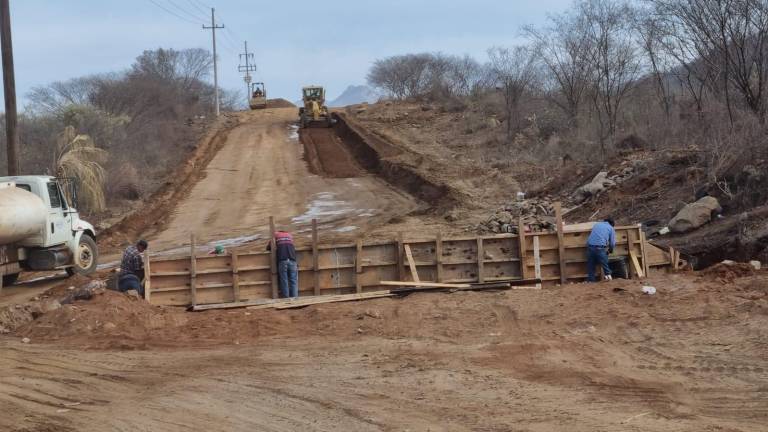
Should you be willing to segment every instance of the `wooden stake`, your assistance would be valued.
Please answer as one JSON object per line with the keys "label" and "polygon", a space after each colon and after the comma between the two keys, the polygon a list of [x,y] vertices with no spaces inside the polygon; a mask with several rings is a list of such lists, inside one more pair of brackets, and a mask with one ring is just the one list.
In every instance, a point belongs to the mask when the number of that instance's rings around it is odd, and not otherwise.
{"label": "wooden stake", "polygon": [[362,282],[361,278],[363,271],[362,263],[363,247],[362,239],[358,239],[356,242],[356,253],[355,257],[356,269],[355,277],[356,285],[356,293],[362,293]]}
{"label": "wooden stake", "polygon": [[526,255],[527,249],[525,237],[525,227],[523,223],[522,218],[519,218],[518,223],[518,234],[519,254],[521,273],[521,279],[528,279],[528,273]]}
{"label": "wooden stake", "polygon": [[633,266],[634,272],[639,278],[644,278],[645,276],[643,271],[641,267],[637,256],[635,252],[631,250],[629,252],[632,268]]}
{"label": "wooden stake", "polygon": [[314,295],[319,296],[321,291],[320,282],[319,259],[319,247],[318,243],[319,239],[317,219],[312,219],[312,248],[313,270],[313,274],[314,280],[313,285],[314,291]]}
{"label": "wooden stake", "polygon": [[479,283],[485,283],[484,268],[484,248],[483,241],[482,237],[477,237],[477,259],[478,273],[477,277]]}
{"label": "wooden stake", "polygon": [[277,263],[276,259],[277,255],[275,236],[275,229],[274,216],[269,216],[270,232],[270,267],[271,271],[272,291],[272,298],[279,298],[278,284]]}
{"label": "wooden stake", "polygon": [[[535,272],[534,271],[535,276],[534,277],[539,280],[541,279],[541,262],[540,253],[539,236],[534,236],[533,239],[534,266]],[[536,288],[541,288],[541,284],[540,282],[536,284]]]}
{"label": "wooden stake", "polygon": [[411,249],[409,244],[405,244],[403,245],[405,252],[406,256],[410,269],[412,278],[414,282],[420,282],[420,280],[416,266],[413,258]]}
{"label": "wooden stake", "polygon": [[674,250],[670,245],[669,249],[670,263],[670,267],[672,270],[676,270],[675,261],[675,255]]}
{"label": "wooden stake", "polygon": [[403,233],[398,231],[396,249],[397,275],[399,280],[404,280],[403,263]]}
{"label": "wooden stake", "polygon": [[646,276],[649,276],[650,270],[650,266],[649,266],[647,253],[646,244],[647,243],[646,236],[644,232],[640,227],[639,229],[641,245],[641,256],[643,269]]}
{"label": "wooden stake", "polygon": [[190,259],[190,283],[191,303],[193,307],[197,305],[196,286],[196,249],[195,236],[193,233],[191,236]]}
{"label": "wooden stake", "polygon": [[436,260],[435,258],[436,268],[436,278],[437,282],[443,282],[443,249],[442,232],[438,231],[436,239],[436,245],[435,252]]}
{"label": "wooden stake", "polygon": [[[628,254],[630,261],[634,258],[637,262],[637,255],[635,252],[635,245],[637,238],[637,233],[635,228],[627,230],[628,250]],[[629,267],[630,273],[630,277],[633,278],[637,277],[642,278],[643,276],[643,272],[639,265],[639,260],[636,268],[632,263]]]}
{"label": "wooden stake", "polygon": [[[556,219],[556,225],[558,241],[558,254],[560,274],[560,280],[562,286],[567,282],[565,252],[565,246],[563,228],[562,211],[560,202],[554,203],[554,208]],[[540,279],[540,274],[535,276]]]}
{"label": "wooden stake", "polygon": [[237,252],[232,252],[231,255],[232,279],[233,289],[233,298],[234,302],[240,302],[240,289],[239,285],[238,264],[238,256]]}
{"label": "wooden stake", "polygon": [[[144,269],[145,273],[144,290],[144,297],[147,302],[150,302],[151,296],[151,274],[150,259],[149,252],[145,250],[143,258],[144,260]],[[0,290],[2,287],[0,281]]]}

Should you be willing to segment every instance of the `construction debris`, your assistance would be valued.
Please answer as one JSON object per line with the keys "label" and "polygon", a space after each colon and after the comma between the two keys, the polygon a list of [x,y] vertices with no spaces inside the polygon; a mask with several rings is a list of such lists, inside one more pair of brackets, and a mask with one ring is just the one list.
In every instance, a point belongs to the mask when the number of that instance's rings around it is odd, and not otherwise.
{"label": "construction debris", "polygon": [[532,198],[512,202],[499,209],[489,218],[478,226],[477,230],[481,232],[506,233],[518,233],[518,221],[522,219],[523,224],[532,231],[539,231],[555,229],[555,217],[553,201],[546,198]]}
{"label": "construction debris", "polygon": [[722,208],[716,198],[710,196],[706,196],[693,203],[689,203],[678,212],[670,221],[668,225],[671,231],[675,233],[682,233],[690,231],[710,222],[713,215],[717,215],[722,212]]}

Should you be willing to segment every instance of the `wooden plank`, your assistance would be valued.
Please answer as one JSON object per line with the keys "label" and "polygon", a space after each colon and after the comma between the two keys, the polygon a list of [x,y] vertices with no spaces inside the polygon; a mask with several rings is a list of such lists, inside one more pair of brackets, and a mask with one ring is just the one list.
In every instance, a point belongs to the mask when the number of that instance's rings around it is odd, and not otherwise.
{"label": "wooden plank", "polygon": [[647,254],[646,243],[646,238],[645,233],[640,227],[639,231],[640,235],[641,257],[644,273],[646,276],[649,275],[649,267]]}
{"label": "wooden plank", "polygon": [[477,237],[477,265],[478,269],[477,274],[477,278],[479,283],[483,283],[485,281],[484,270],[484,260],[485,256],[482,237]]}
{"label": "wooden plank", "polygon": [[[535,279],[539,279],[540,280],[542,276],[541,271],[541,260],[539,246],[540,248],[539,241],[539,236],[534,234],[533,239],[534,265],[535,270],[534,275]],[[537,283],[536,286],[537,288],[541,288],[541,283]]]}
{"label": "wooden plank", "polygon": [[644,278],[645,276],[643,270],[640,265],[638,258],[634,251],[630,250],[629,253],[631,262],[631,266],[632,266],[636,275],[640,278]]}
{"label": "wooden plank", "polygon": [[525,230],[525,226],[521,217],[518,220],[518,243],[519,255],[521,271],[520,273],[523,279],[528,278],[529,272],[526,263],[527,250]]}
{"label": "wooden plank", "polygon": [[437,282],[443,282],[443,249],[442,232],[438,231],[436,238],[435,256],[436,258],[436,278]]}
{"label": "wooden plank", "polygon": [[191,303],[193,307],[197,304],[196,281],[196,252],[195,235],[193,234],[191,235],[190,258],[190,289]]}
{"label": "wooden plank", "polygon": [[398,232],[396,244],[397,244],[396,259],[397,263],[397,270],[398,280],[404,280],[403,267],[403,232]]}
{"label": "wooden plank", "polygon": [[277,254],[275,238],[275,228],[274,217],[270,215],[269,219],[270,231],[270,266],[272,285],[272,298],[279,298],[278,289],[278,284],[277,265],[276,258]]}
{"label": "wooden plank", "polygon": [[565,245],[563,227],[562,210],[560,202],[554,202],[554,208],[556,220],[556,227],[558,243],[558,255],[560,270],[560,281],[563,286],[567,281],[565,257]]}
{"label": "wooden plank", "polygon": [[673,271],[676,270],[675,253],[674,249],[670,246],[669,249],[670,262],[670,266]]}
{"label": "wooden plank", "polygon": [[355,256],[356,270],[355,276],[356,290],[357,293],[362,293],[362,277],[363,269],[362,265],[363,247],[362,239],[358,239],[356,243],[356,252]]}
{"label": "wooden plank", "polygon": [[390,297],[396,295],[388,291],[379,292],[359,293],[334,296],[322,296],[311,301],[297,302],[281,305],[274,305],[273,308],[280,310],[303,307],[319,304],[341,302],[366,300],[379,298]]}
{"label": "wooden plank", "polygon": [[313,288],[315,297],[320,295],[320,284],[319,261],[319,252],[318,248],[319,244],[318,226],[317,219],[312,219],[312,249],[313,271]]}
{"label": "wooden plank", "polygon": [[[628,257],[631,262],[632,259],[632,255],[634,252],[635,241],[637,240],[637,234],[636,230],[632,229],[633,230],[627,230],[628,245],[627,247]],[[642,278],[642,269],[638,266],[637,270],[631,263],[628,267],[629,272],[629,276],[631,279],[638,278]],[[637,255],[635,254],[633,259],[637,260]]]}
{"label": "wooden plank", "polygon": [[240,293],[240,288],[239,277],[238,270],[239,272],[238,263],[238,252],[232,252],[231,255],[232,279],[233,291],[233,298],[235,302],[239,302],[241,300]]}
{"label": "wooden plank", "polygon": [[418,273],[417,268],[414,261],[411,249],[409,244],[404,244],[403,246],[411,273],[412,278],[414,282],[420,282]]}
{"label": "wooden plank", "polygon": [[[150,258],[149,253],[146,249],[143,256],[145,273],[144,290],[144,297],[147,302],[150,302],[151,298],[151,275]],[[2,283],[0,280],[0,291],[2,288]]]}
{"label": "wooden plank", "polygon": [[386,286],[398,286],[421,287],[444,288],[468,288],[471,284],[462,284],[442,283],[428,282],[406,281],[381,281],[379,285]]}

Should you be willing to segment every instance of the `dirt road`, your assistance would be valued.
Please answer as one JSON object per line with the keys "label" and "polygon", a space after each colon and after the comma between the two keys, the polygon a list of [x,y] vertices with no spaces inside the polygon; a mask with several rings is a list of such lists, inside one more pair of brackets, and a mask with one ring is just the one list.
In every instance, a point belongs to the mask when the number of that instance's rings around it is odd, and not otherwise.
{"label": "dirt road", "polygon": [[[211,242],[228,244],[245,242],[263,236],[268,229],[268,217],[274,216],[278,225],[309,236],[309,228],[312,217],[319,220],[321,231],[329,235],[336,233],[364,233],[368,228],[385,222],[395,216],[406,214],[418,207],[417,203],[410,197],[394,190],[378,178],[366,174],[357,167],[349,167],[342,179],[312,174],[303,156],[303,147],[300,143],[295,125],[296,115],[295,107],[242,113],[241,124],[229,132],[226,142],[205,170],[205,178],[198,182],[184,201],[173,206],[173,215],[164,230],[150,238],[153,250],[165,250],[188,244],[193,232],[202,243]],[[344,152],[343,146],[336,146],[330,150],[333,154],[323,154],[324,158],[342,160],[354,165],[354,159]]]}

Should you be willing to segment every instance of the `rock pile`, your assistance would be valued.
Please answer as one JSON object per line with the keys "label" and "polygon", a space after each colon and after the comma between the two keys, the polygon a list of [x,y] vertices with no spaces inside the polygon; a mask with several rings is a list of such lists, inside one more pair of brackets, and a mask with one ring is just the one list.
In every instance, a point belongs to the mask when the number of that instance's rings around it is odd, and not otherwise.
{"label": "rock pile", "polygon": [[533,198],[512,202],[497,210],[484,222],[477,227],[478,231],[482,232],[505,233],[518,233],[518,220],[522,218],[523,223],[533,231],[537,231],[555,229],[555,220],[554,207],[552,201],[545,198]]}
{"label": "rock pile", "polygon": [[621,163],[621,165],[612,170],[612,174],[607,171],[600,172],[588,183],[580,187],[573,193],[572,198],[575,203],[581,203],[593,196],[599,195],[603,191],[612,187],[626,180],[643,167],[645,161],[639,160],[628,160]]}

